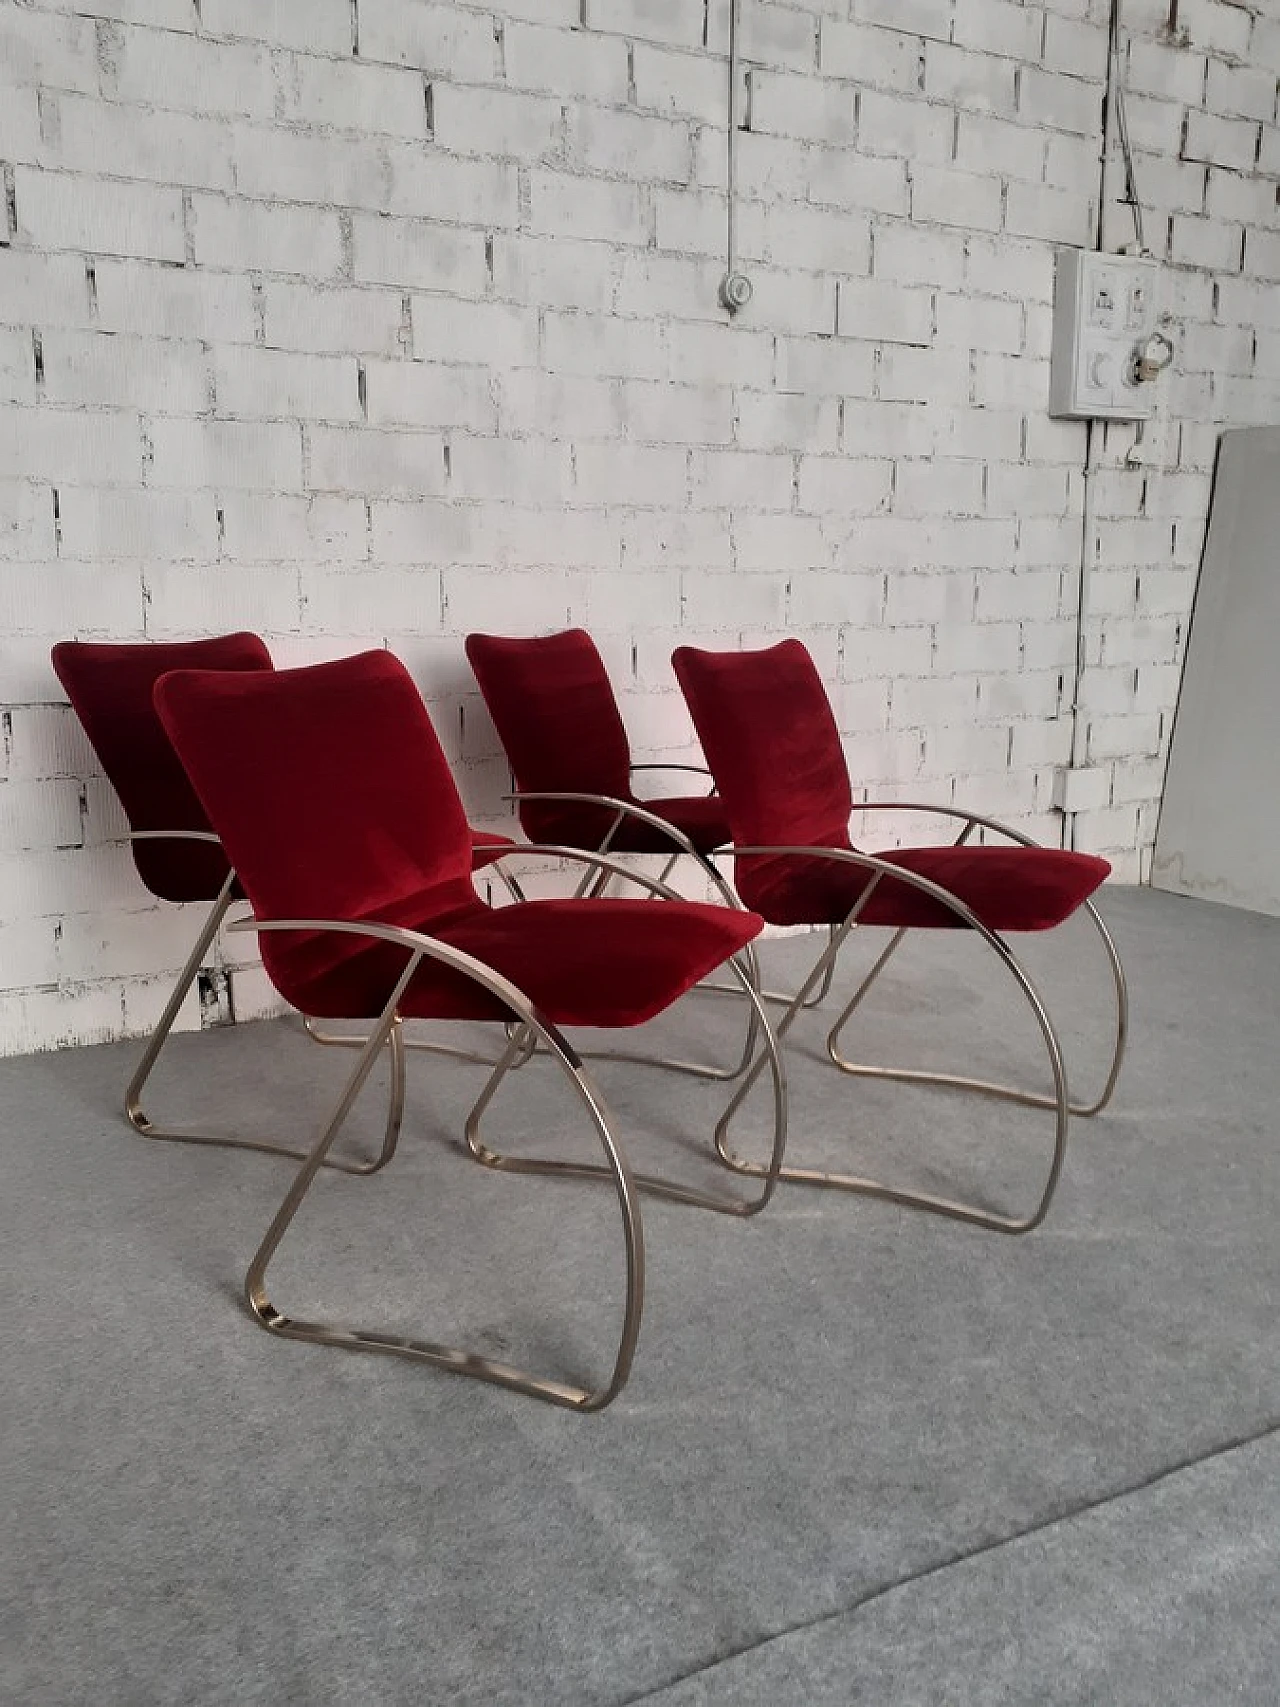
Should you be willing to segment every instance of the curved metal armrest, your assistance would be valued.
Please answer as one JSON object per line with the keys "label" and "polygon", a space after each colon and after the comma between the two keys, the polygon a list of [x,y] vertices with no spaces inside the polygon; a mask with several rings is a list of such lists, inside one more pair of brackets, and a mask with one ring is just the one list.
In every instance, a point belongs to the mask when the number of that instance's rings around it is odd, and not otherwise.
{"label": "curved metal armrest", "polygon": [[963,841],[973,828],[989,829],[1022,846],[1036,848],[1043,846],[1033,838],[997,820],[961,808],[933,803],[910,802],[872,801],[855,806],[853,815],[866,811],[888,811],[929,813],[965,820],[965,827],[958,841]]}
{"label": "curved metal armrest", "polygon": [[[648,889],[651,893],[669,900],[682,901],[688,899],[668,885],[600,854],[554,844],[529,843],[519,845],[518,852],[560,857],[588,864]],[[713,868],[703,867],[712,877],[727,906],[735,910],[749,911],[721,876]]]}
{"label": "curved metal armrest", "polygon": [[132,841],[158,839],[166,840],[179,839],[191,840],[220,845],[220,837],[212,832],[203,832],[191,830],[129,830],[128,839]]}
{"label": "curved metal armrest", "polygon": [[[576,791],[516,791],[501,798],[519,803],[527,801],[559,801],[594,805],[613,810],[618,816],[618,822],[624,817],[634,818],[663,833],[681,851],[696,859],[702,859],[687,836],[667,820],[639,805],[616,797]],[[617,827],[616,822],[610,829],[610,836]]]}
{"label": "curved metal armrest", "polygon": [[369,921],[318,919],[261,919],[251,915],[231,921],[226,928],[230,932],[299,931],[350,934],[369,937],[406,948],[415,962],[424,958],[438,961],[481,984],[505,1003],[522,1019],[537,1018],[538,1024],[545,1024],[525,994],[480,959],[420,931]]}
{"label": "curved metal armrest", "polygon": [[881,878],[891,877],[932,897],[989,940],[994,940],[995,935],[964,902],[943,886],[887,859],[848,850],[798,845],[735,846],[731,850],[734,856],[799,856],[820,858],[853,865],[874,874],[876,881],[868,885],[852,909],[850,921],[854,920]]}
{"label": "curved metal armrest", "polygon": [[682,762],[642,762],[631,764],[629,768],[631,773],[655,771],[668,771],[686,773],[706,778],[710,783],[706,797],[716,796],[717,788],[713,774],[707,766]]}

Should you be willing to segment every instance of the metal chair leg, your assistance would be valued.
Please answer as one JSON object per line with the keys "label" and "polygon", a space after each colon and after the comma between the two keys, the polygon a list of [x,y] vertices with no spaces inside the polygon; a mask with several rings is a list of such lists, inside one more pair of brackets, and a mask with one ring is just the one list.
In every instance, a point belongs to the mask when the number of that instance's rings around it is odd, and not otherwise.
{"label": "metal chair leg", "polygon": [[[243,1149],[300,1160],[308,1156],[306,1150],[271,1141],[157,1127],[142,1105],[141,1097],[179,1012],[233,899],[234,873],[229,873],[189,954],[125,1094],[125,1116],[138,1133],[152,1140],[202,1144],[225,1148]],[[337,1157],[325,1163],[331,1169],[364,1176],[379,1171],[391,1158],[396,1146],[403,1103],[404,1082],[403,1045],[400,1029],[396,1026],[390,1044],[392,1086],[388,1121],[380,1153],[369,1162]]]}
{"label": "metal chair leg", "polygon": [[[826,1047],[831,1060],[843,1072],[857,1077],[930,1084],[973,1091],[1028,1107],[1054,1109],[1057,1099],[998,1082],[930,1070],[852,1062],[839,1052],[839,1038],[849,1020],[906,934],[905,928],[897,931],[838,1017],[827,1038]],[[1111,1061],[1102,1092],[1092,1103],[1069,1103],[1070,1114],[1088,1118],[1100,1112],[1110,1100],[1122,1066],[1128,1030],[1128,989],[1114,941],[1091,900],[1084,905],[1102,940],[1111,968],[1116,1006],[1116,1031]]]}
{"label": "metal chair leg", "polygon": [[267,1294],[265,1272],[357,1097],[386,1038],[398,1028],[397,1005],[418,961],[412,959],[377,1025],[364,1044],[339,1101],[288,1192],[252,1260],[245,1281],[245,1297],[249,1310],[263,1327],[281,1336],[356,1350],[377,1351],[428,1363],[581,1412],[603,1409],[618,1394],[628,1377],[640,1328],[644,1293],[644,1247],[639,1205],[629,1172],[603,1107],[577,1056],[556,1030],[529,1012],[514,1036],[469,1120],[474,1123],[520,1046],[525,1028],[534,1030],[567,1075],[592,1122],[607,1157],[599,1172],[612,1180],[619,1199],[625,1247],[626,1295],[620,1339],[610,1376],[599,1386],[580,1386],[535,1375],[459,1347],[335,1323],[292,1318],[273,1306]]}
{"label": "metal chair leg", "polygon": [[[789,1182],[826,1186],[887,1200],[1010,1234],[1026,1233],[1040,1224],[1046,1215],[1064,1163],[1070,1111],[1062,1052],[1052,1023],[1033,983],[1003,940],[970,915],[969,922],[995,951],[1025,995],[1039,1026],[1049,1059],[1054,1088],[1054,1098],[1046,1104],[1056,1111],[1055,1136],[1047,1180],[1035,1209],[1025,1218],[1006,1216],[956,1200],[891,1186],[862,1176],[789,1166],[781,1168],[780,1178]],[[878,877],[867,887],[856,906],[819,957],[775,1030],[780,1042],[801,1010],[804,998],[831,965],[878,882]],[[763,1062],[757,1061],[736,1089],[716,1128],[716,1149],[722,1160],[737,1173],[756,1174],[760,1168],[735,1155],[728,1146],[728,1132],[734,1116],[758,1075]],[[893,940],[863,984],[868,987],[898,943]]]}
{"label": "metal chair leg", "polygon": [[[757,1197],[744,1200],[696,1190],[658,1175],[634,1174],[635,1185],[665,1199],[730,1215],[749,1216],[764,1208],[772,1195],[777,1180],[786,1175],[782,1163],[786,1140],[788,1112],[785,1069],[774,1034],[748,972],[734,960],[729,963],[753,1009],[756,1029],[765,1041],[750,1082],[754,1083],[766,1064],[770,1067],[773,1082],[774,1136],[769,1163],[762,1165],[750,1164],[743,1168],[762,1179],[765,1185]],[[484,1144],[479,1133],[479,1117],[515,1060],[520,1037],[516,1034],[467,1120],[465,1131],[468,1147],[474,1159],[495,1170],[591,1179],[608,1178],[608,1170],[597,1165],[573,1163],[543,1158],[516,1157],[497,1153]]]}

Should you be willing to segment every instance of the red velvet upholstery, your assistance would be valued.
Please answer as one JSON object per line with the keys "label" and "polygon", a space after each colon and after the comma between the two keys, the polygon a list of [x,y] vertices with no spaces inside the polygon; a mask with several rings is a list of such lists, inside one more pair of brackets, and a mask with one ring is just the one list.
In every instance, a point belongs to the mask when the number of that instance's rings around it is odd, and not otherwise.
{"label": "red velvet upholstery", "polygon": [[[387,652],[370,652],[332,663],[255,677],[184,671],[166,677],[155,690],[158,711],[259,917],[371,920],[421,929],[465,950],[508,977],[555,1023],[622,1026],[650,1018],[759,933],[758,917],[687,902],[549,901],[492,910],[479,901],[470,882],[471,842],[460,801],[420,696],[402,665]],[[405,950],[343,933],[266,933],[260,938],[265,966],[281,994],[305,1012],[330,1017],[372,1017],[382,1009],[405,962]],[[424,963],[401,1004],[408,1017],[504,1018],[508,1011],[479,987],[437,964]]]}
{"label": "red velvet upholstery", "polygon": [[[585,631],[576,629],[545,636],[513,639],[472,633],[465,641],[466,652],[506,752],[519,790],[604,794],[639,806],[679,828],[700,851],[708,852],[728,840],[728,822],[718,799],[686,796],[640,799],[632,792],[630,748],[612,688],[596,646]],[[600,848],[617,814],[582,804],[531,801],[520,805],[520,822],[531,839],[590,849]],[[610,849],[625,852],[670,852],[670,844],[660,831],[635,819],[624,819],[610,839]]]}
{"label": "red velvet upholstery", "polygon": [[[788,640],[758,652],[716,653],[681,647],[673,655],[673,664],[739,845],[795,845],[847,849],[852,794],[840,738],[822,682],[808,652],[798,640]],[[999,931],[1042,931],[1063,921],[1105,881],[1110,865],[1095,856],[1008,845],[911,848],[882,856],[937,883],[966,904],[989,928]],[[799,856],[763,856],[736,860],[736,881],[741,898],[772,924],[828,924],[845,919],[872,876],[849,863]],[[859,917],[865,924],[947,928],[962,923],[942,904],[893,880],[882,880]]]}
{"label": "red velvet upholstery", "polygon": [[[263,642],[251,633],[238,633],[190,642],[153,644],[63,642],[52,648],[52,665],[122,805],[132,830],[210,830],[209,822],[155,713],[152,701],[153,684],[166,672],[183,668],[252,672],[270,671],[273,663]],[[141,879],[156,896],[178,902],[214,899],[226,878],[228,865],[219,847],[198,842],[157,840],[132,843],[133,856]]]}

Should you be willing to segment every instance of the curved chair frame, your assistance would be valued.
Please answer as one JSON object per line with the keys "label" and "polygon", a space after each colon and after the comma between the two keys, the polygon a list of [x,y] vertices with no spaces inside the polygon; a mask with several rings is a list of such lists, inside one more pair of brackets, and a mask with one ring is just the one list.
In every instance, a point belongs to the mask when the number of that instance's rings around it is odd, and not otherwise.
{"label": "curved chair frame", "polygon": [[[261,1326],[276,1335],[355,1350],[380,1352],[428,1363],[579,1411],[601,1410],[617,1396],[628,1378],[639,1333],[644,1301],[644,1241],[636,1187],[603,1105],[572,1047],[515,986],[473,957],[423,933],[393,926],[324,919],[262,920],[251,918],[231,923],[230,931],[332,931],[365,936],[405,947],[408,961],[371,1033],[363,1043],[347,1083],[250,1262],[243,1289],[248,1309]],[[415,971],[425,958],[440,962],[485,988],[509,1009],[521,1033],[532,1031],[559,1063],[584,1106],[607,1157],[597,1172],[614,1183],[621,1213],[625,1253],[626,1292],[621,1334],[611,1373],[604,1382],[593,1386],[575,1385],[537,1375],[440,1342],[383,1333],[375,1329],[290,1317],[274,1307],[266,1291],[266,1270],[349,1113],[384,1043],[399,1027],[398,1005]],[[467,1124],[470,1129],[491,1096],[492,1079]]]}
{"label": "curved chair frame", "polygon": [[[860,1176],[784,1166],[779,1177],[787,1181],[834,1187],[925,1210],[1009,1234],[1026,1233],[1043,1222],[1060,1177],[1065,1156],[1070,1110],[1064,1059],[1052,1021],[1032,981],[1004,939],[987,925],[964,903],[940,885],[888,860],[848,850],[809,846],[735,846],[735,855],[791,855],[833,860],[872,873],[872,878],[810,971],[799,992],[777,1024],[775,1034],[781,1042],[800,1010],[802,999],[834,960],[881,880],[887,877],[927,895],[950,911],[992,948],[1020,988],[1039,1026],[1049,1058],[1055,1094],[1036,1103],[1055,1110],[1055,1134],[1047,1179],[1037,1206],[1028,1217],[1011,1217],[956,1200],[892,1186]],[[716,1129],[716,1148],[722,1160],[737,1172],[750,1173],[757,1170],[728,1149],[728,1134],[732,1119],[757,1077],[761,1064],[756,1063],[735,1091]],[[866,989],[888,956],[884,954],[864,984]],[[940,1075],[910,1075],[950,1083],[957,1082]]]}
{"label": "curved chair frame", "polygon": [[[125,1116],[138,1133],[153,1140],[203,1144],[224,1148],[245,1149],[303,1161],[308,1151],[265,1140],[158,1127],[142,1106],[142,1094],[188,992],[234,898],[235,873],[231,869],[213,903],[125,1093]],[[404,1054],[405,1042],[398,1024],[387,1036],[391,1075],[388,1114],[381,1151],[366,1163],[336,1156],[325,1165],[346,1173],[369,1175],[382,1169],[394,1154],[403,1113],[405,1086]],[[219,838],[212,831],[132,831],[129,839],[180,839],[219,843]]]}
{"label": "curved chair frame", "polygon": [[[913,1082],[932,1083],[973,1090],[1029,1106],[1053,1108],[1053,1099],[991,1081],[930,1071],[855,1063],[841,1055],[838,1042],[845,1026],[905,937],[908,927],[901,928],[893,936],[835,1022],[827,1038],[827,1052],[836,1066],[850,1075]],[[1091,1118],[1108,1105],[1123,1063],[1129,1027],[1129,1005],[1126,979],[1113,938],[1091,898],[1083,905],[1103,945],[1111,973],[1116,1007],[1115,1036],[1110,1065],[1100,1093],[1093,1101],[1069,1104],[1071,1115]],[[931,813],[964,820],[964,826],[953,845],[961,846],[978,827],[996,833],[1021,846],[1034,848],[1041,845],[1032,838],[999,821],[958,808],[926,803],[870,802],[855,808],[855,813],[878,810]]]}
{"label": "curved chair frame", "polygon": [[[753,1216],[766,1206],[780,1177],[785,1177],[783,1161],[787,1135],[788,1110],[785,1067],[778,1044],[778,1036],[768,1020],[755,983],[756,971],[745,950],[740,964],[737,955],[727,962],[752,1010],[751,1031],[763,1037],[765,1044],[746,1088],[750,1088],[768,1064],[773,1080],[774,1136],[768,1164],[748,1164],[744,1169],[765,1182],[757,1198],[742,1200],[699,1191],[658,1175],[634,1174],[635,1184],[652,1194],[690,1206],[739,1217]],[[505,1075],[527,1057],[533,1045],[522,1028],[517,1028],[466,1124],[466,1141],[474,1159],[495,1170],[583,1178],[608,1177],[602,1167],[540,1158],[511,1157],[492,1151],[479,1140],[478,1120]],[[554,844],[528,844],[528,851],[584,862],[606,877],[616,875],[649,889],[653,895],[677,902],[682,897],[660,881],[634,872],[605,856]],[[646,1057],[605,1051],[588,1058],[585,1053],[578,1058],[648,1061]],[[745,910],[735,899],[736,910]]]}

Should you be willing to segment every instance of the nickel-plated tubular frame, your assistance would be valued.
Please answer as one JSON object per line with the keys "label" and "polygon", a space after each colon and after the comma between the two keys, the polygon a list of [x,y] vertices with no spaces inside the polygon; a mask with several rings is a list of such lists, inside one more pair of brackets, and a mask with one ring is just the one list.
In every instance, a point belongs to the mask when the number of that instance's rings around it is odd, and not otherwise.
{"label": "nickel-plated tubular frame", "polygon": [[[846,1024],[906,935],[906,928],[898,931],[837,1018],[828,1035],[826,1045],[830,1058],[842,1071],[857,1076],[937,1084],[972,1090],[1027,1106],[1052,1108],[1054,1101],[1039,1094],[997,1082],[923,1070],[880,1066],[850,1061],[839,1052],[839,1038]],[[1082,906],[1101,942],[1111,975],[1115,1004],[1115,1033],[1110,1062],[1099,1094],[1091,1100],[1070,1103],[1071,1115],[1090,1118],[1103,1110],[1110,1101],[1122,1067],[1129,1029],[1129,1004],[1127,983],[1114,939],[1091,898]],[[885,811],[931,813],[964,821],[954,845],[963,845],[976,828],[991,831],[1023,847],[1039,848],[1035,839],[1001,821],[958,807],[928,803],[874,801],[855,807],[855,815],[865,811]]]}
{"label": "nickel-plated tubular frame", "polygon": [[[142,1106],[142,1094],[189,991],[234,899],[235,871],[229,870],[183,967],[124,1095],[125,1116],[137,1132],[151,1139],[249,1150],[301,1161],[308,1151],[268,1140],[159,1127]],[[403,1114],[404,1098],[404,1040],[399,1025],[388,1034],[390,1085],[387,1120],[379,1154],[367,1161],[339,1156],[326,1162],[331,1169],[361,1175],[373,1174],[385,1166],[395,1152]],[[191,840],[220,845],[216,833],[200,831],[132,831],[130,840]]]}
{"label": "nickel-plated tubular frame", "polygon": [[[767,1064],[772,1075],[774,1126],[769,1163],[749,1165],[749,1171],[765,1181],[759,1196],[746,1200],[700,1191],[658,1175],[633,1174],[636,1184],[652,1194],[687,1205],[737,1217],[757,1214],[768,1202],[780,1177],[787,1138],[788,1108],[785,1067],[774,1030],[766,1015],[756,984],[758,972],[745,951],[727,962],[752,1010],[753,1029],[764,1045],[748,1083],[753,1085]],[[467,1144],[476,1160],[496,1170],[585,1178],[607,1177],[602,1167],[544,1158],[513,1157],[492,1151],[479,1139],[478,1117],[508,1071],[519,1062],[529,1042],[516,1032],[466,1125]],[[682,897],[659,881],[632,871],[604,855],[552,844],[529,844],[528,852],[584,862],[608,875],[620,875],[666,900],[679,901]],[[580,1058],[647,1062],[650,1058],[617,1051],[598,1051]],[[683,1063],[663,1063],[684,1067]]]}
{"label": "nickel-plated tubular frame", "polygon": [[[990,946],[1022,991],[1038,1024],[1047,1051],[1054,1090],[1046,1105],[1055,1110],[1055,1133],[1047,1178],[1035,1210],[1024,1218],[1003,1215],[977,1205],[890,1185],[862,1176],[789,1166],[780,1169],[781,1180],[832,1187],[892,1201],[1010,1234],[1026,1233],[1041,1224],[1047,1213],[1064,1164],[1070,1112],[1065,1065],[1054,1025],[1031,979],[1003,938],[984,924],[971,909],[942,886],[886,859],[847,850],[799,845],[735,846],[734,856],[777,855],[829,859],[870,873],[871,880],[817,959],[774,1031],[780,1043],[801,1009],[803,999],[831,965],[881,881],[888,878],[924,893],[945,907]],[[761,1063],[756,1061],[736,1089],[716,1128],[716,1150],[727,1166],[744,1173],[758,1172],[758,1167],[732,1153],[727,1142],[732,1119],[758,1076]]]}
{"label": "nickel-plated tubular frame", "polygon": [[[250,1312],[263,1327],[277,1335],[350,1349],[384,1353],[427,1363],[578,1411],[601,1410],[619,1394],[630,1372],[643,1312],[645,1270],[642,1222],[636,1186],[601,1099],[584,1072],[579,1055],[518,988],[475,958],[422,932],[373,923],[322,919],[264,920],[249,918],[229,925],[230,931],[332,931],[375,938],[406,948],[408,961],[370,1034],[363,1043],[345,1087],[259,1245],[246,1274],[244,1294]],[[492,1360],[464,1348],[346,1324],[293,1318],[275,1308],[266,1291],[267,1269],[357,1097],[386,1039],[400,1027],[399,1003],[423,959],[438,961],[486,989],[509,1010],[516,1029],[499,1065],[505,1070],[525,1031],[533,1031],[562,1068],[593,1124],[607,1158],[597,1171],[615,1186],[622,1222],[625,1259],[625,1299],[618,1347],[609,1377],[592,1386],[563,1382]],[[492,1076],[467,1122],[469,1131],[496,1089]]]}

